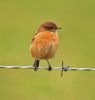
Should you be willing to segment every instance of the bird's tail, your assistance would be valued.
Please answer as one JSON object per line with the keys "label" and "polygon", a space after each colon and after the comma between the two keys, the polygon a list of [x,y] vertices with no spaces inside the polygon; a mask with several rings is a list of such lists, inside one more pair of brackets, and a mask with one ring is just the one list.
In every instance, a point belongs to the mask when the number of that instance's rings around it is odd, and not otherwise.
{"label": "bird's tail", "polygon": [[38,66],[39,68],[39,63],[40,61],[39,60],[35,60],[33,65],[34,69],[34,71],[37,71]]}

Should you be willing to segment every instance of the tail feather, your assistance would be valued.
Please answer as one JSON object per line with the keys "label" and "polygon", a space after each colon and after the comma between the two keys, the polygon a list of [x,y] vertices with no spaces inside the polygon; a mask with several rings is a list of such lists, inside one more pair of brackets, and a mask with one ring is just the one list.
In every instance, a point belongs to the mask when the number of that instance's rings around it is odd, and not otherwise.
{"label": "tail feather", "polygon": [[37,69],[39,66],[39,60],[35,60],[33,66],[34,68],[35,66],[34,71],[37,71]]}

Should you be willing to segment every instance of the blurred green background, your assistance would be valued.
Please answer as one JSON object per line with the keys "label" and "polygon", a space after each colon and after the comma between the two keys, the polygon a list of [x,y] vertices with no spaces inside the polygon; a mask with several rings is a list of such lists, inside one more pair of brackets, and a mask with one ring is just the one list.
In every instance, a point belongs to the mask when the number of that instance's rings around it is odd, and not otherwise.
{"label": "blurred green background", "polygon": [[[49,20],[54,22],[63,28],[63,30],[60,30],[59,33],[60,43],[59,48],[56,54],[55,58],[51,59],[50,61],[52,66],[56,67],[61,66],[61,61],[64,60],[64,63],[73,67],[95,67],[95,0],[46,0],[48,1],[42,0],[0,0],[0,65],[32,65],[33,63],[33,59],[30,55],[29,51],[29,47],[32,36],[35,34],[36,30],[42,22]],[[95,100],[95,72],[78,71],[66,72],[62,78],[60,76],[60,72],[58,71],[54,71],[50,72],[41,70],[37,72],[32,71],[34,70],[28,69],[0,69],[0,100],[59,100],[57,99],[64,100],[62,99],[69,100]],[[47,66],[47,63],[45,61],[41,61],[41,66]]]}

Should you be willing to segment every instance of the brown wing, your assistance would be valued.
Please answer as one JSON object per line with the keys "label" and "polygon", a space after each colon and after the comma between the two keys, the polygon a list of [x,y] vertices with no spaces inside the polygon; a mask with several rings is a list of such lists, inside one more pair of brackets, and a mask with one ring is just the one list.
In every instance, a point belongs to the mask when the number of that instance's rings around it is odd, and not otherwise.
{"label": "brown wing", "polygon": [[35,36],[39,33],[35,33],[31,41],[31,43],[35,40]]}
{"label": "brown wing", "polygon": [[41,27],[43,26],[40,26],[37,31],[35,35],[34,33],[34,35],[31,42],[35,41],[34,40],[36,35],[41,32],[45,31],[45,28]]}
{"label": "brown wing", "polygon": [[42,27],[39,27],[39,28],[35,34],[34,35],[31,42],[33,42],[35,38],[36,35],[41,32],[45,31],[46,30]]}

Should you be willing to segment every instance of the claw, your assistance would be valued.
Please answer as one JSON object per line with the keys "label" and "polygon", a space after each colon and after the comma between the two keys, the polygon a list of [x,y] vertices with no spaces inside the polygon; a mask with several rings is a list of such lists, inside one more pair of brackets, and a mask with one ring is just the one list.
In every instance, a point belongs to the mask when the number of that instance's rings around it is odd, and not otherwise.
{"label": "claw", "polygon": [[51,71],[52,69],[51,65],[50,67],[49,65],[48,70]]}
{"label": "claw", "polygon": [[35,66],[34,71],[37,71],[38,68],[36,67]]}
{"label": "claw", "polygon": [[48,60],[47,61],[49,67],[48,68],[49,72],[50,70],[51,72],[52,68]]}

